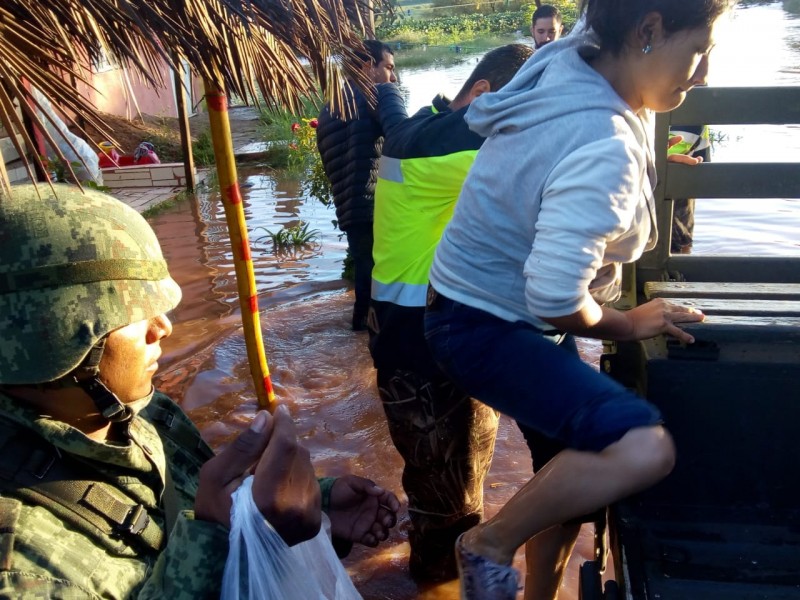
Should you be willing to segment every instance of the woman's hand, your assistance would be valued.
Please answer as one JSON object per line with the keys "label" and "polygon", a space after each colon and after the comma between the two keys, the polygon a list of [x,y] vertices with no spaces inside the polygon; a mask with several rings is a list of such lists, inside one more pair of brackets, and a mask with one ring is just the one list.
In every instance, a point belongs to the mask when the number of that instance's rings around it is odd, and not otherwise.
{"label": "woman's hand", "polygon": [[668,334],[687,344],[694,342],[694,338],[675,324],[677,323],[698,322],[703,321],[705,317],[701,311],[695,308],[675,304],[661,298],[657,298],[623,313],[631,323],[630,335],[620,341],[643,340],[662,334]]}
{"label": "woman's hand", "polygon": [[620,311],[609,307],[597,305],[594,301],[587,301],[579,311],[562,317],[541,318],[559,330],[579,336],[620,341],[632,341],[650,338],[663,333],[671,335],[685,343],[694,343],[693,337],[675,325],[675,323],[694,322],[703,321],[705,317],[700,310],[675,304],[663,299],[655,299],[627,311]]}
{"label": "woman's hand", "polygon": [[331,522],[331,532],[333,537],[373,547],[388,537],[388,532],[396,523],[396,514],[401,504],[394,494],[378,486],[370,480],[354,475],[346,475],[337,478],[331,490],[330,507],[328,512]]}

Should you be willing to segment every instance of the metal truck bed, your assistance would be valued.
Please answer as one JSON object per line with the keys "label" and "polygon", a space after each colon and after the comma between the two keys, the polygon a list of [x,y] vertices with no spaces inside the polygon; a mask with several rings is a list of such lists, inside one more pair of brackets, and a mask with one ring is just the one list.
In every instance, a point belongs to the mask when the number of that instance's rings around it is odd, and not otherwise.
{"label": "metal truck bed", "polygon": [[616,307],[626,309],[658,296],[703,309],[707,322],[685,326],[698,341],[686,347],[662,337],[635,343],[607,343],[600,368],[658,406],[676,443],[677,459],[673,473],[654,487],[610,507],[607,521],[616,579],[601,590],[599,572],[603,560],[588,561],[581,569],[581,600],[800,600],[800,257],[704,256],[670,255],[669,248],[673,198],[800,198],[800,165],[786,163],[688,166],[668,163],[664,152],[670,124],[797,124],[800,120],[800,88],[702,88],[691,91],[681,108],[658,118],[656,126],[657,171],[656,208],[660,240],[658,246],[625,272],[623,297]]}

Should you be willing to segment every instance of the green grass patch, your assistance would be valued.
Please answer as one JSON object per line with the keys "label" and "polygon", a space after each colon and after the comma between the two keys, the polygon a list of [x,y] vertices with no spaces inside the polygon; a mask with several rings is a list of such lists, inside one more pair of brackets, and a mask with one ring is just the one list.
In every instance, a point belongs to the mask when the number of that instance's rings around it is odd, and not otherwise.
{"label": "green grass patch", "polygon": [[[389,42],[397,41],[412,44],[440,45],[461,44],[478,38],[509,34],[518,31],[525,33],[529,31],[531,17],[536,8],[534,3],[521,3],[517,1],[480,3],[473,0],[435,0],[429,3],[402,3],[392,18],[378,24],[377,33],[379,39]],[[561,10],[565,27],[568,32],[577,20],[578,10],[575,0],[549,0]]]}
{"label": "green grass patch", "polygon": [[291,140],[293,137],[292,124],[300,122],[302,118],[316,117],[320,110],[314,99],[307,97],[302,100],[302,107],[300,113],[298,114],[283,110],[275,110],[262,105],[260,116],[261,124],[261,130],[265,139],[270,140]]}
{"label": "green grass patch", "polygon": [[[428,65],[442,65],[447,66],[463,62],[475,54],[487,51],[500,46],[518,41],[516,37],[512,35],[483,37],[457,44],[439,45],[416,44],[391,42],[390,44],[395,52],[395,62],[398,69],[420,67]],[[402,71],[399,76],[402,78]]]}
{"label": "green grass patch", "polygon": [[202,131],[197,137],[197,139],[192,142],[192,154],[195,165],[204,167],[215,165],[215,158],[211,136],[209,131]]}
{"label": "green grass patch", "polygon": [[482,37],[511,33],[529,27],[529,20],[525,23],[525,13],[521,11],[504,13],[484,14],[478,13],[438,17],[427,19],[407,18],[401,19],[392,24],[380,26],[377,33],[379,38],[385,41],[412,44],[443,45],[459,44]]}

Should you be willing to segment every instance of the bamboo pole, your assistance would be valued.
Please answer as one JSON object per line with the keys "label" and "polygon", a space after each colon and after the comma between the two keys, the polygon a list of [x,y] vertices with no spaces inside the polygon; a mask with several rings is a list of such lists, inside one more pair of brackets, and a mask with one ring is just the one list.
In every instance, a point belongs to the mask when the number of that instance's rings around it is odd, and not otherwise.
{"label": "bamboo pole", "polygon": [[265,355],[261,331],[256,287],[241,193],[239,188],[228,113],[226,93],[206,79],[205,84],[205,95],[209,113],[210,128],[221,195],[225,211],[227,224],[231,240],[248,360],[260,406],[273,412],[275,406],[275,396]]}
{"label": "bamboo pole", "polygon": [[[183,72],[184,65],[179,55],[174,52],[173,57],[175,63],[180,69],[173,68],[173,77],[175,92],[176,107],[180,132],[181,144],[184,160],[183,159],[186,182],[186,190],[191,193],[195,192],[196,184],[196,177],[191,138],[188,107],[186,102],[187,96],[187,91],[184,87]],[[190,76],[190,86],[191,84],[191,74]]]}

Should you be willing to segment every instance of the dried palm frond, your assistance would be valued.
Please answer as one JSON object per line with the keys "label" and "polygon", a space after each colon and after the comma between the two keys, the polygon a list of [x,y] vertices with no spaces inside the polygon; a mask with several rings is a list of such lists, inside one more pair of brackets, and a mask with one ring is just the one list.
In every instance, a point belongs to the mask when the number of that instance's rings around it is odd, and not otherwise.
{"label": "dried palm frond", "polygon": [[[360,47],[358,30],[350,24],[343,0],[4,0],[0,6],[0,124],[8,131],[33,180],[31,167],[13,131],[19,131],[27,148],[34,148],[19,112],[25,114],[39,131],[45,131],[37,103],[30,91],[34,87],[63,111],[68,122],[77,127],[80,120],[113,139],[94,106],[77,92],[74,81],[90,82],[90,65],[104,55],[119,64],[129,67],[152,85],[161,85],[158,66],[161,60],[179,70],[178,60],[185,59],[197,74],[212,85],[250,101],[258,101],[257,89],[268,106],[297,110],[302,97],[315,94],[317,80],[326,99],[341,105],[343,84],[348,77],[365,86],[354,50]],[[9,183],[0,159],[0,189]],[[52,139],[48,139],[60,160],[65,160]]]}

